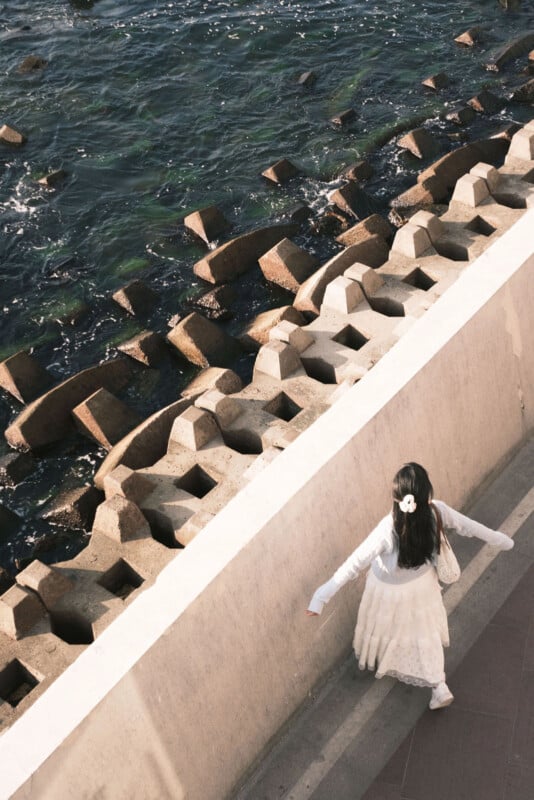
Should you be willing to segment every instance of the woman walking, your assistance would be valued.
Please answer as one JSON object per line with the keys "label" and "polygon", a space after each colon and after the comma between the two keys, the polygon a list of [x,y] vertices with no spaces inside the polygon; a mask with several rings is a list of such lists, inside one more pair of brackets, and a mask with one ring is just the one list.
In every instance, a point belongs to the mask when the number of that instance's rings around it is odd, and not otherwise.
{"label": "woman walking", "polygon": [[406,683],[432,688],[430,709],[447,707],[454,699],[445,681],[443,648],[449,645],[448,625],[438,577],[448,544],[444,536],[444,529],[450,529],[463,536],[476,537],[502,550],[510,550],[514,541],[501,532],[494,531],[454,510],[441,501],[432,501],[433,490],[426,470],[417,463],[411,462],[403,466],[393,480],[393,511],[382,519],[366,539],[337,570],[331,579],[317,589],[308,608],[307,615],[316,616],[345,583],[358,577],[360,572],[371,564],[359,609],[353,644],[360,668],[376,669],[376,678],[390,675]]}

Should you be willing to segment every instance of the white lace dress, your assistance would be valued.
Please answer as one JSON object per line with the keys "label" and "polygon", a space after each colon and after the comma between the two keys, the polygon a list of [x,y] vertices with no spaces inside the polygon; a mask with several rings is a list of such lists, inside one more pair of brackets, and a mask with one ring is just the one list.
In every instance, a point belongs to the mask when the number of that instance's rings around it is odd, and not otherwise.
{"label": "white lace dress", "polygon": [[[377,679],[389,674],[404,682],[422,686],[434,686],[445,679],[443,647],[449,644],[448,623],[436,571],[432,562],[415,569],[404,569],[397,565],[398,550],[391,514],[384,517],[362,544],[355,550],[328,581],[316,590],[308,609],[320,614],[325,605],[345,583],[356,578],[366,567],[371,566],[359,609],[353,644],[360,668],[376,669]],[[492,530],[456,511],[441,501],[434,501],[441,514],[444,529],[469,537],[474,536],[502,550],[513,548],[513,540],[501,532]]]}

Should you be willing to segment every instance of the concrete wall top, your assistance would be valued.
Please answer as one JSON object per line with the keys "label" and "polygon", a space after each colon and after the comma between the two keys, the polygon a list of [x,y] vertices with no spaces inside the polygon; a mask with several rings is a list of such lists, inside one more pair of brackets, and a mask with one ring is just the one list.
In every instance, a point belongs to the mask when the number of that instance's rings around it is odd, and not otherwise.
{"label": "concrete wall top", "polygon": [[[349,608],[336,618],[337,630],[312,633],[305,625],[298,598],[303,610],[313,589],[355,544],[353,522],[342,521],[339,534],[331,535],[336,521],[335,496],[322,497],[314,487],[315,507],[304,504],[319,474],[336,474],[338,496],[350,496],[362,524],[361,539],[389,505],[390,480],[400,460],[420,459],[429,467],[437,495],[460,507],[473,490],[534,425],[534,394],[532,384],[534,348],[525,341],[526,322],[534,297],[532,232],[534,228],[534,210],[529,211],[475,262],[359,383],[344,395],[216,516],[187,548],[161,571],[153,586],[137,597],[0,739],[0,796],[42,798],[67,796],[65,786],[85,761],[93,774],[78,797],[91,797],[107,775],[111,786],[116,769],[113,750],[100,752],[114,734],[117,748],[126,746],[142,766],[144,755],[135,745],[161,737],[170,723],[166,696],[159,696],[155,678],[145,673],[159,652],[167,656],[165,680],[183,685],[180,696],[186,709],[188,685],[210,644],[197,631],[196,639],[180,642],[175,639],[202,613],[207,625],[222,625],[237,597],[227,587],[242,581],[250,592],[257,588],[261,609],[291,617],[285,629],[288,650],[294,650],[299,671],[294,707],[344,649],[352,615]],[[405,390],[410,384],[419,399],[427,392],[432,403],[447,380],[438,354],[455,341],[447,358],[452,358],[451,380],[469,372],[475,385],[484,372],[496,370],[492,378],[508,409],[496,411],[497,433],[487,424],[487,437],[497,442],[485,450],[494,461],[490,462],[475,451],[483,429],[479,428],[463,448],[461,438],[469,435],[474,402],[480,402],[480,413],[487,416],[491,400],[459,383],[449,387],[452,419],[437,418],[431,443],[432,408],[423,420],[419,404]],[[161,797],[199,797],[166,749],[157,767],[164,783]],[[281,575],[275,590],[258,585],[256,542],[275,524],[285,525],[261,552],[266,575]],[[251,745],[256,752],[237,753],[235,771],[217,788],[207,784],[204,798],[220,797],[261,749],[261,737]],[[239,614],[228,621],[230,642],[240,624],[253,637],[254,613],[244,604]],[[212,707],[198,709],[197,723],[211,719],[210,737],[216,737],[217,712],[222,699],[218,695]],[[217,753],[205,752],[205,771],[225,762],[224,743],[213,743]],[[122,732],[108,713],[106,735],[99,711],[108,709],[123,708]],[[272,712],[276,726],[293,711],[282,692],[280,706]],[[191,664],[167,661],[195,640]],[[361,452],[354,443],[364,429],[373,436],[376,446]],[[463,339],[478,336],[477,363],[460,364],[472,358]],[[309,670],[303,656],[322,643],[327,643],[327,655],[309,657]],[[227,688],[230,707],[236,690],[229,676],[218,677]],[[356,474],[366,479],[355,486],[348,465],[359,459]],[[284,571],[283,560],[299,558],[305,565]],[[479,312],[487,306],[491,312],[481,325]],[[487,336],[494,319],[497,342]],[[287,533],[298,521],[294,542]],[[307,534],[310,559],[302,547]],[[425,426],[425,446],[417,431]],[[219,663],[232,663],[230,652]],[[454,448],[449,443],[456,435],[460,439]],[[211,596],[211,605],[198,603]]]}

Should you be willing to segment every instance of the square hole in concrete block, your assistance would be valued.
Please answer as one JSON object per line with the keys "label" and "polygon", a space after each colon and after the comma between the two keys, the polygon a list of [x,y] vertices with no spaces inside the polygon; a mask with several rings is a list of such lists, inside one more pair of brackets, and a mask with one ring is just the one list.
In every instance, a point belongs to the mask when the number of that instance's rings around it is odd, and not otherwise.
{"label": "square hole in concrete block", "polygon": [[387,317],[402,317],[406,315],[402,303],[388,297],[376,297],[370,296],[368,299],[369,304],[373,310]]}
{"label": "square hole in concrete block", "polygon": [[443,257],[453,261],[469,261],[469,255],[467,247],[464,245],[451,239],[448,240],[443,238],[435,243],[434,247],[437,253]]}
{"label": "square hole in concrete block", "polygon": [[534,168],[530,170],[526,173],[526,174],[522,176],[521,180],[526,181],[524,182],[533,183],[534,185]]}
{"label": "square hole in concrete block", "polygon": [[202,498],[217,486],[217,482],[199,465],[196,465],[180,478],[175,481],[175,486],[198,498]]}
{"label": "square hole in concrete block", "polygon": [[292,420],[302,409],[302,408],[283,392],[281,392],[264,406],[263,410],[270,414],[288,422]]}
{"label": "square hole in concrete block", "polygon": [[94,636],[91,623],[76,611],[66,610],[68,611],[54,611],[50,612],[51,632],[69,644],[91,644],[94,640]]}
{"label": "square hole in concrete block", "polygon": [[126,599],[128,595],[142,584],[144,580],[126,561],[120,559],[96,582],[109,592],[122,599]]}
{"label": "square hole in concrete block", "polygon": [[21,701],[25,697],[38,685],[39,681],[18,659],[13,659],[0,673],[0,699],[6,702],[12,707],[16,707]]}
{"label": "square hole in concrete block", "polygon": [[250,430],[246,428],[228,428],[222,430],[223,441],[226,446],[242,454],[249,455],[259,455],[263,450],[261,438],[256,431]]}
{"label": "square hole in concrete block", "polygon": [[309,377],[318,381],[324,384],[335,384],[336,380],[335,369],[329,362],[321,358],[316,357],[312,358],[308,358],[304,355],[301,355],[301,361],[306,373]]}
{"label": "square hole in concrete block", "polygon": [[427,292],[435,283],[419,266],[403,279],[403,282],[416,288]]}
{"label": "square hole in concrete block", "polygon": [[346,325],[338,334],[333,337],[333,340],[344,346],[354,350],[358,350],[366,344],[369,340],[359,331],[351,325]]}
{"label": "square hole in concrete block", "polygon": [[465,227],[466,229],[484,236],[489,236],[497,230],[489,223],[480,216],[475,216]]}

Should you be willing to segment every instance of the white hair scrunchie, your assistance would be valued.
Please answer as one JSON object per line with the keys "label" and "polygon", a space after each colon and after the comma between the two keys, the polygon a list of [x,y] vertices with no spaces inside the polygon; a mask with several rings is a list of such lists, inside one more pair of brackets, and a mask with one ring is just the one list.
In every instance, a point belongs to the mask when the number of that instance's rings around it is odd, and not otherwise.
{"label": "white hair scrunchie", "polygon": [[412,513],[417,509],[417,504],[413,495],[412,494],[408,494],[404,496],[402,501],[399,501],[399,509],[405,513]]}

